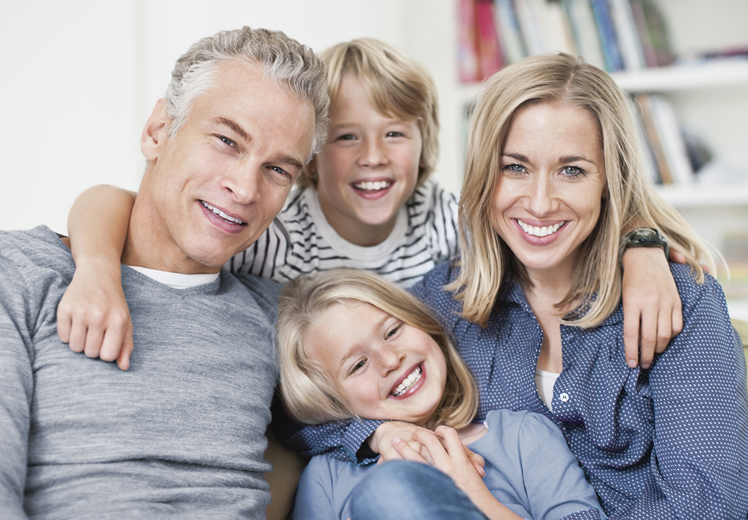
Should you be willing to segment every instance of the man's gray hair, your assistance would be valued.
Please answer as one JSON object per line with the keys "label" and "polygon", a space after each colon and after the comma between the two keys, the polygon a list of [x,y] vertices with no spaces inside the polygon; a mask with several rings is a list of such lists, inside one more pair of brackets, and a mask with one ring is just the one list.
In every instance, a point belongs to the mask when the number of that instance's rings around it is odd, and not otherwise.
{"label": "man's gray hair", "polygon": [[261,65],[265,77],[286,88],[299,99],[311,102],[315,112],[315,135],[311,154],[317,153],[326,140],[327,132],[329,101],[326,87],[325,66],[310,48],[286,36],[283,32],[264,29],[253,29],[246,26],[240,29],[220,32],[212,36],[201,39],[194,44],[177,60],[166,95],[167,113],[173,120],[168,130],[169,135],[173,135],[184,125],[194,100],[211,88],[215,79],[215,69],[219,63],[233,59],[242,59],[248,63]]}

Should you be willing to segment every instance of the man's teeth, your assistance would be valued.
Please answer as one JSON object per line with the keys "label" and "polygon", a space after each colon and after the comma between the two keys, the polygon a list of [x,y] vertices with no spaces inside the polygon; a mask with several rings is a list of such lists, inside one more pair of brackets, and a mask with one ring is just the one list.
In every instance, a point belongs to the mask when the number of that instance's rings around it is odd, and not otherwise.
{"label": "man's teeth", "polygon": [[408,390],[417,382],[419,381],[422,375],[422,368],[419,366],[404,379],[392,393],[393,396],[398,397],[404,394]]}
{"label": "man's teeth", "polygon": [[529,225],[520,220],[517,220],[518,223],[523,230],[527,233],[534,236],[539,237],[544,237],[552,234],[556,232],[564,225],[565,221],[560,222],[551,226],[545,226],[541,227]]}
{"label": "man's teeth", "polygon": [[356,189],[363,190],[372,191],[376,191],[387,188],[392,184],[388,181],[367,181],[363,182],[355,183],[354,186]]}
{"label": "man's teeth", "polygon": [[202,205],[211,211],[218,216],[230,222],[235,224],[242,225],[246,224],[245,222],[239,219],[230,216],[218,209],[203,201],[201,201]]}

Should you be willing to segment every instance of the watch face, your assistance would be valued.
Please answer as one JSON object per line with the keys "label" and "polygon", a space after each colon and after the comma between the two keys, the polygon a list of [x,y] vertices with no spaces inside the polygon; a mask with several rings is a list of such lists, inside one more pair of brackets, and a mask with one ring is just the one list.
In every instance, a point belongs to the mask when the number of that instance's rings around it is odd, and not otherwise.
{"label": "watch face", "polygon": [[638,230],[638,234],[640,238],[645,238],[647,239],[654,238],[658,235],[657,234],[654,230],[647,228],[648,229],[644,229]]}

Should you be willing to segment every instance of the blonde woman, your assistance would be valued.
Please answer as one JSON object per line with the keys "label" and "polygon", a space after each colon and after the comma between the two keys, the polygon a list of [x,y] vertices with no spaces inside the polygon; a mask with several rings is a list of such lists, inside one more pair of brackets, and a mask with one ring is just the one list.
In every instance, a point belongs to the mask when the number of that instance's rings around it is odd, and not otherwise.
{"label": "blonde woman", "polygon": [[[412,292],[433,310],[475,376],[481,396],[477,419],[497,408],[541,413],[560,426],[570,447],[611,518],[747,518],[748,509],[748,405],[741,343],[731,326],[721,286],[698,265],[712,259],[684,220],[655,194],[645,172],[628,99],[606,73],[571,56],[562,54],[530,58],[496,73],[484,87],[473,117],[460,209],[461,261],[436,267]],[[631,224],[655,227],[687,257],[687,265],[670,265],[683,303],[683,330],[648,369],[628,367],[625,361],[619,249]],[[415,428],[402,423],[350,424],[341,433],[341,445],[368,438],[376,446],[393,437],[408,439]],[[407,482],[408,493],[419,495],[421,483]],[[415,458],[404,443],[393,445],[406,457]],[[324,439],[333,445],[333,434]]]}
{"label": "blonde woman", "polygon": [[[342,269],[296,279],[282,290],[277,324],[281,375],[281,392],[288,411],[299,421],[312,424],[353,418],[390,419],[411,422],[436,431],[422,438],[433,465],[404,466],[406,473],[416,472],[420,481],[429,482],[429,489],[415,498],[405,495],[398,500],[399,479],[396,475],[403,466],[393,461],[382,466],[361,466],[322,455],[313,458],[301,478],[294,513],[295,518],[335,519],[402,518],[444,519],[599,518],[602,512],[595,495],[566,445],[560,430],[548,419],[538,414],[500,410],[491,411],[484,422],[472,423],[478,404],[477,388],[472,375],[443,330],[425,306],[408,293],[373,273]],[[356,491],[358,484],[371,477],[378,492],[377,498],[387,502],[396,515],[384,515],[377,501],[363,500]],[[484,472],[477,470],[465,452],[465,444],[485,458]]]}

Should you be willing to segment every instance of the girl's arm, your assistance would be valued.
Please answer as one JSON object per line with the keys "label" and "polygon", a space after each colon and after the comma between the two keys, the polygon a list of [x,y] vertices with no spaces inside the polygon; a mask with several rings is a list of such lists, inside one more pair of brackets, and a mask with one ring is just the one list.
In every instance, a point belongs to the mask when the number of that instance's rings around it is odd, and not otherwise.
{"label": "girl's arm", "polygon": [[88,189],[77,198],[68,216],[68,230],[71,250],[76,264],[75,274],[58,307],[57,315],[59,336],[62,342],[69,343],[71,350],[84,353],[89,357],[110,361],[116,360],[119,367],[125,371],[129,366],[129,358],[133,348],[131,319],[121,284],[121,267],[120,260],[128,230],[130,215],[135,197],[134,193],[111,186],[101,185]]}
{"label": "girl's arm", "polygon": [[672,337],[676,336],[682,329],[683,324],[681,300],[663,250],[657,247],[637,247],[627,249],[622,256],[623,273],[622,286],[622,296],[624,315],[624,344],[627,363],[633,368],[640,362],[642,368],[649,368],[655,353],[663,353]]}

